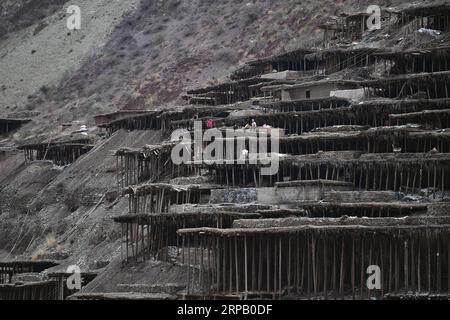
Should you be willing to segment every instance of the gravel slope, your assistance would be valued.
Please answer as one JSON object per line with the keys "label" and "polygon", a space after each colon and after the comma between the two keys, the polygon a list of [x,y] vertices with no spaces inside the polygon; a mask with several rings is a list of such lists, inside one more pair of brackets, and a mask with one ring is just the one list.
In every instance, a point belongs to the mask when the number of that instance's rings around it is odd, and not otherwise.
{"label": "gravel slope", "polygon": [[55,86],[62,78],[78,69],[82,64],[84,58],[103,45],[116,26],[120,23],[124,15],[136,9],[137,0],[129,0],[125,1],[117,0],[80,0],[76,3],[81,8],[82,20],[82,30],[70,31],[66,25],[68,16],[66,12],[68,5],[65,5],[56,12],[24,29],[9,34],[7,38],[2,40],[0,48],[0,68],[1,72],[0,85],[0,108],[13,111],[15,106],[23,106],[27,101],[27,96],[47,86]]}

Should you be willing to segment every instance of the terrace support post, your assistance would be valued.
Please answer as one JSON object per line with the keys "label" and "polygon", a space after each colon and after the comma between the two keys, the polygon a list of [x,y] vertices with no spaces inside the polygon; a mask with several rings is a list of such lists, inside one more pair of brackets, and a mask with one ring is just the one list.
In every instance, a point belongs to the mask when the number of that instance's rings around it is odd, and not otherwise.
{"label": "terrace support post", "polygon": [[403,181],[403,173],[404,169],[403,166],[400,166],[400,182],[399,189],[400,193],[402,191]]}
{"label": "terrace support post", "polygon": [[[363,174],[362,170],[360,170],[359,179],[359,190],[362,190],[362,180]],[[333,171],[334,173],[334,169],[333,167]]]}
{"label": "terrace support post", "polygon": [[325,238],[323,238],[323,247],[324,267],[323,275],[324,281],[323,286],[324,298],[327,299],[328,297],[328,271],[328,248],[327,243]]}
{"label": "terrace support post", "polygon": [[270,248],[270,244],[269,237],[267,237],[266,242],[266,285],[267,293],[271,292],[270,291]]}
{"label": "terrace support post", "polygon": [[310,279],[310,272],[311,274],[310,263],[311,259],[310,258],[311,254],[310,239],[309,233],[306,234],[307,246],[307,254],[306,252],[307,260],[307,269],[306,273],[307,279],[307,295],[308,299],[311,299],[311,293],[310,288],[311,290]]}
{"label": "terrace support post", "polygon": [[314,235],[311,235],[311,243],[312,263],[313,283],[314,297],[317,298],[317,276],[316,257],[316,243]]}
{"label": "terrace support post", "polygon": [[[382,186],[383,178],[382,180],[383,174],[383,168],[381,165],[379,168],[379,174],[380,172],[379,179],[379,183],[378,190],[382,190]],[[380,211],[381,213],[381,208]]]}
{"label": "terrace support post", "polygon": [[410,167],[408,167],[407,170],[407,178],[406,187],[406,191],[404,192],[408,193],[409,189],[410,175]]}
{"label": "terrace support post", "polygon": [[222,254],[223,252],[222,259],[222,268],[223,266],[222,275],[222,291],[225,292],[226,290],[226,277],[227,259],[227,252],[226,247],[227,249],[227,243],[226,239],[222,237],[221,239],[222,241]]}
{"label": "terrace support post", "polygon": [[355,300],[355,238],[356,237],[352,236],[352,246],[351,271],[351,276],[352,294],[352,299]]}
{"label": "terrace support post", "polygon": [[447,287],[447,291],[450,295],[450,247],[449,242],[450,244],[450,239],[448,235],[446,240],[447,248]]}
{"label": "terrace support post", "polygon": [[[384,247],[385,242],[383,238],[380,242],[380,256],[381,270],[385,270],[385,264]],[[386,278],[382,272],[381,275],[381,296],[384,297],[385,287],[385,278]]]}
{"label": "terrace support post", "polygon": [[441,253],[440,240],[438,233],[436,236],[437,247],[436,250],[437,250],[436,257],[436,267],[437,265],[436,276],[437,281],[436,286],[436,292],[439,293],[441,292],[441,262],[440,257]]}
{"label": "terrace support post", "polygon": [[364,277],[365,273],[364,256],[365,258],[364,252],[365,244],[364,240],[364,236],[365,235],[361,236],[361,250],[360,257],[361,261],[360,272],[360,297],[359,295],[360,300],[362,300],[364,295]]}
{"label": "terrace support post", "polygon": [[229,261],[229,269],[228,267],[229,275],[229,292],[230,294],[234,291],[232,289],[233,283],[233,279],[232,275],[233,271],[233,264],[232,245],[232,240],[230,236],[228,239],[228,243]]}
{"label": "terrace support post", "polygon": [[282,239],[280,235],[279,240],[279,266],[278,271],[279,279],[278,284],[279,282],[279,297],[281,297],[282,293]]}
{"label": "terrace support post", "polygon": [[419,186],[417,187],[422,188],[423,172],[423,164],[422,163],[420,167],[419,182]]}
{"label": "terrace support post", "polygon": [[[123,257],[124,255],[123,241],[124,235],[124,227],[122,222],[121,225],[121,261],[124,261]],[[0,281],[1,284],[3,282],[1,281]]]}
{"label": "terrace support post", "polygon": [[[150,221],[147,225],[147,244],[148,258],[151,259],[151,251],[152,247],[150,231],[151,226]],[[182,258],[182,262],[184,265],[184,252]],[[183,238],[183,243],[182,245],[184,251],[184,236]]]}
{"label": "terrace support post", "polygon": [[419,294],[421,290],[421,244],[419,241],[418,246],[417,263],[417,288]]}
{"label": "terrace support post", "polygon": [[344,275],[345,271],[344,270],[345,265],[344,262],[344,256],[345,242],[343,237],[342,239],[341,246],[340,265],[340,286],[339,290],[341,297],[342,301],[344,298]]}
{"label": "terrace support post", "polygon": [[400,266],[399,247],[397,243],[394,243],[394,255],[395,263],[394,261],[395,267],[394,265],[395,283],[395,292],[397,293],[399,292],[400,276],[400,271],[399,273]]}
{"label": "terrace support post", "polygon": [[[251,287],[252,292],[255,292],[256,288],[256,280],[257,276],[256,267],[256,238],[257,237],[253,236],[251,241],[252,243],[252,251],[251,256],[252,258],[251,273],[252,271]],[[245,241],[247,241],[247,238],[245,238]]]}
{"label": "terrace support post", "polygon": [[[217,291],[221,290],[220,276],[221,266],[221,252],[223,249],[220,245],[220,238],[218,237],[216,238],[212,238],[214,239],[213,243],[213,247],[215,252],[213,252],[215,259],[215,278]],[[213,278],[213,283],[214,281],[214,276]]]}
{"label": "terrace support post", "polygon": [[408,240],[407,240],[405,241],[404,242],[404,279],[405,293],[407,293],[409,289],[409,285],[408,281],[409,277],[408,268]]}
{"label": "terrace support post", "polygon": [[[195,271],[197,264],[198,250],[200,243],[200,237],[199,235],[195,235],[193,242],[194,256],[194,262],[192,266],[192,283],[193,289],[195,286],[195,279],[196,279],[195,275]],[[199,285],[201,285],[200,282]]]}
{"label": "terrace support post", "polygon": [[145,251],[145,246],[144,229],[144,225],[142,220],[141,227],[141,233],[142,249],[142,254],[144,262],[146,260]]}
{"label": "terrace support post", "polygon": [[445,169],[446,168],[442,167],[441,178],[442,179],[441,183],[442,195],[442,199],[444,199],[445,193]]}
{"label": "terrace support post", "polygon": [[[188,258],[186,266],[187,266],[187,294],[191,293],[190,292],[190,266],[191,262],[190,255],[190,237],[188,234],[187,239]],[[183,255],[184,257],[184,252]]]}
{"label": "terrace support post", "polygon": [[135,242],[135,258],[136,262],[138,260],[139,250],[139,226],[138,219],[135,224],[136,226],[135,233],[136,231],[135,237],[135,241],[132,242]]}
{"label": "terrace support post", "polygon": [[433,199],[436,199],[436,189],[437,173],[437,165],[435,161],[433,164],[434,173],[433,186]]}
{"label": "terrace support post", "polygon": [[277,282],[277,258],[278,254],[277,253],[278,250],[277,239],[275,235],[273,241],[274,252],[274,256],[273,263],[274,267],[273,272],[273,278],[274,286],[272,294],[273,295],[273,299],[275,299],[277,295],[277,291],[278,287]]}
{"label": "terrace support post", "polygon": [[289,296],[291,293],[291,285],[290,287],[291,281],[291,264],[292,266],[291,259],[291,237],[292,236],[288,235],[288,248],[287,267],[287,291]]}
{"label": "terrace support post", "polygon": [[[247,301],[248,293],[248,267],[247,263],[248,259],[247,245],[247,238],[248,237],[244,236],[244,283],[245,281],[244,288],[245,291],[244,296]],[[236,241],[237,243],[237,240]],[[237,253],[237,250],[236,251]]]}
{"label": "terrace support post", "polygon": [[398,164],[395,165],[394,178],[394,183],[393,190],[396,191],[397,191],[397,178]]}
{"label": "terrace support post", "polygon": [[431,293],[431,278],[432,280],[431,273],[431,248],[429,235],[427,235],[427,262],[428,286],[428,292]]}
{"label": "terrace support post", "polygon": [[415,267],[415,241],[414,237],[410,236],[411,242],[411,257],[410,261],[411,271],[411,289],[414,290],[415,290],[416,286],[415,281],[415,272],[416,274]]}
{"label": "terrace support post", "polygon": [[129,253],[128,249],[129,250],[128,246],[129,246],[128,242],[129,230],[129,224],[127,221],[126,226],[126,262],[128,262]]}
{"label": "terrace support post", "polygon": [[200,249],[200,260],[199,279],[199,285],[200,285],[202,289],[202,294],[204,298],[205,296],[205,286],[203,272],[204,274],[204,239],[203,237],[199,237],[199,241],[198,245]]}
{"label": "terrace support post", "polygon": [[263,239],[261,235],[260,235],[258,239],[259,247],[259,253],[258,258],[259,256],[258,271],[258,292],[260,293],[262,289],[262,276],[263,268],[262,264],[263,260],[262,255],[262,245]]}

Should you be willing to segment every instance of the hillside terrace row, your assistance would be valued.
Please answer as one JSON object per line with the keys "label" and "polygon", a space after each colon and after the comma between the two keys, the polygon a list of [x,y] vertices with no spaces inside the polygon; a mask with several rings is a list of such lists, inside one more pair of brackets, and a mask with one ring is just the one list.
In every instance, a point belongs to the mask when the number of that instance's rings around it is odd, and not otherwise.
{"label": "hillside terrace row", "polygon": [[[386,75],[403,75],[409,73],[428,73],[449,71],[449,56],[450,48],[446,46],[434,48],[428,48],[413,50],[384,52],[380,49],[370,48],[347,49],[343,48],[331,48],[311,53],[309,51],[299,50],[271,58],[262,59],[257,62],[252,62],[237,71],[233,81],[200,89],[188,91],[186,99],[196,104],[222,105],[264,96],[264,92],[261,88],[269,86],[277,86],[294,84],[298,82],[312,80],[311,76],[329,75],[348,68],[369,67],[381,65]],[[271,60],[277,67],[255,67],[253,66],[266,63]],[[299,60],[289,60],[282,62],[289,57]],[[298,70],[300,64],[303,69]],[[254,68],[255,72],[249,72]]]}
{"label": "hillside terrace row", "polygon": [[[207,119],[213,119],[215,128],[235,127],[242,128],[254,119],[258,125],[268,124],[274,128],[282,128],[285,134],[301,134],[320,128],[325,128],[335,126],[369,126],[373,127],[394,126],[403,126],[412,123],[420,124],[421,129],[432,131],[447,128],[449,123],[449,99],[445,98],[431,99],[413,99],[397,100],[381,98],[352,103],[346,99],[315,98],[317,99],[303,99],[288,101],[270,101],[252,106],[253,111],[248,115],[236,115],[231,111],[234,106],[227,106],[229,111],[223,110],[219,107],[214,107],[217,111],[210,111],[211,117],[191,118],[186,114],[186,119],[172,122],[168,119],[167,126],[176,129],[183,129],[192,130],[196,121],[202,121],[203,129],[207,129]],[[162,126],[155,126],[155,123],[160,122],[161,116],[151,112],[143,115],[118,120],[103,126],[112,133],[119,129],[132,130],[162,130]],[[171,132],[167,128],[164,132]]]}
{"label": "hillside terrace row", "polygon": [[[187,297],[233,294],[241,299],[258,298],[347,299],[383,299],[387,293],[391,295],[405,295],[411,292],[428,292],[428,296],[435,294],[447,295],[450,291],[450,268],[448,262],[450,258],[448,217],[443,218],[429,218],[426,225],[419,219],[363,218],[346,225],[331,219],[321,220],[301,219],[285,219],[278,228],[274,226],[278,221],[264,221],[264,227],[258,227],[259,220],[235,221],[241,226],[227,229],[203,228],[178,230],[185,252],[195,252],[186,263],[188,276]],[[366,269],[368,265],[378,265],[383,270],[390,270],[383,273],[381,290],[368,290],[366,283]],[[201,285],[199,289],[195,284],[196,278]]]}
{"label": "hillside terrace row", "polygon": [[[414,3],[394,8],[381,8],[380,19],[382,24],[381,29],[386,30],[385,26],[388,25],[393,30],[402,30],[404,34],[409,34],[415,32],[421,28],[435,30],[443,32],[449,31],[450,11],[450,5],[445,1],[434,1],[427,3]],[[317,27],[323,31],[323,46],[326,47],[344,43],[348,44],[356,41],[360,41],[369,30],[367,23],[373,13],[363,12],[345,13]]]}
{"label": "hillside terrace row", "polygon": [[[399,126],[401,127],[360,128],[351,128],[347,131],[327,132],[313,132],[301,135],[281,136],[279,140],[279,150],[280,154],[300,155],[312,155],[327,152],[343,152],[347,150],[383,155],[387,155],[395,151],[398,157],[407,153],[412,154],[416,153],[431,156],[435,153],[448,153],[450,149],[450,137],[449,132],[430,131],[421,129],[415,126]],[[116,152],[118,169],[117,176],[119,188],[145,182],[154,182],[164,178],[171,178],[189,175],[200,170],[193,165],[174,165],[171,160],[172,148],[179,142],[171,142],[159,145],[149,146],[143,149],[121,149]],[[272,137],[268,137],[268,147],[264,150],[259,150],[258,138],[250,135],[237,138],[224,138],[223,156],[229,166],[244,163],[247,167],[250,159],[242,160],[239,148],[244,148],[252,152],[272,152],[270,146]],[[194,154],[193,144],[184,144],[185,151],[191,155]],[[232,155],[228,155],[230,142],[234,149]],[[336,126],[335,130],[344,129]]]}
{"label": "hillside terrace row", "polygon": [[[321,60],[322,64],[328,67],[326,73],[331,74],[331,70],[338,71],[350,66],[344,63],[354,63],[352,66],[364,65],[363,60],[368,65],[378,50],[367,48],[352,50],[329,48],[330,49],[316,52],[308,49],[301,49],[283,54],[251,61],[234,72],[230,77],[235,80],[254,77],[270,73],[275,69],[279,72],[288,70],[299,71],[306,75],[313,70],[318,70],[317,66],[318,56],[322,55]],[[436,4],[423,4],[403,9],[399,8],[381,9],[381,24],[400,28],[409,25],[408,32],[416,31],[420,28],[433,29],[443,31],[448,31],[448,20],[450,16],[450,7],[445,2]],[[326,49],[330,46],[334,47],[338,43],[349,43],[360,40],[364,34],[368,31],[367,22],[371,14],[364,12],[355,12],[341,15],[333,20],[318,26],[324,32],[323,45]],[[358,59],[360,63],[355,63]]]}
{"label": "hillside terrace row", "polygon": [[91,150],[94,146],[91,139],[88,137],[69,137],[41,143],[26,143],[19,145],[18,149],[23,150],[26,162],[38,160],[48,160],[53,162],[54,164],[62,166],[71,164],[77,159]]}

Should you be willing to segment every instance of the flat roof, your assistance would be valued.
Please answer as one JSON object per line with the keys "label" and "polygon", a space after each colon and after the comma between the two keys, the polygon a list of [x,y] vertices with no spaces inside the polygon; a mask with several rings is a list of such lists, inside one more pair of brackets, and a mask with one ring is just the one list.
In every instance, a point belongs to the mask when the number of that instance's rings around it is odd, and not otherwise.
{"label": "flat roof", "polygon": [[346,231],[350,232],[354,234],[359,233],[368,233],[372,235],[377,234],[391,234],[395,233],[397,236],[402,232],[409,234],[414,231],[423,232],[432,232],[441,231],[446,232],[450,231],[450,224],[445,224],[410,225],[385,225],[381,226],[367,225],[324,225],[320,226],[312,225],[307,225],[284,227],[254,228],[232,228],[228,229],[206,228],[181,229],[177,231],[177,234],[181,236],[209,236],[232,237],[255,236],[267,236],[280,234],[283,235],[296,234],[302,232],[316,232],[322,234],[325,232],[341,234]]}
{"label": "flat roof", "polygon": [[32,121],[32,119],[28,119],[14,118],[0,118],[0,122],[9,123],[20,124],[27,123]]}
{"label": "flat roof", "polygon": [[360,87],[360,81],[350,80],[336,80],[332,79],[334,80],[323,80],[306,82],[302,82],[290,85],[267,86],[260,89],[263,91],[274,91],[285,90],[289,91],[290,90],[294,90],[298,88],[302,88],[322,86],[327,85],[341,85],[348,86],[356,88]]}
{"label": "flat roof", "polygon": [[37,261],[31,260],[13,260],[9,261],[0,261],[0,267],[6,267],[10,268],[21,267],[32,267],[36,269],[41,269],[41,271],[58,265],[60,264],[55,261],[51,260],[35,260]]}
{"label": "flat roof", "polygon": [[403,50],[387,51],[371,53],[375,56],[384,57],[398,56],[409,55],[419,55],[432,54],[436,52],[443,51],[444,51],[449,54],[450,54],[450,46],[440,46],[436,47],[422,48]]}
{"label": "flat roof", "polygon": [[181,185],[165,183],[149,183],[151,184],[146,184],[134,186],[127,187],[122,190],[123,194],[138,195],[144,195],[150,192],[158,190],[165,190],[177,192],[181,192],[193,190],[207,190],[223,188],[224,187],[219,185],[213,184],[191,184]]}
{"label": "flat roof", "polygon": [[[450,225],[450,217],[420,216],[409,216],[397,218],[395,217],[376,217],[372,218],[366,217],[346,217],[332,218],[320,218],[300,217],[278,218],[260,220],[250,219],[242,219],[234,221],[234,228],[241,228],[245,229],[252,228],[271,228],[303,226],[378,226],[382,227],[387,226],[403,226],[408,225],[412,226],[417,225]],[[426,204],[421,205],[426,208]]]}

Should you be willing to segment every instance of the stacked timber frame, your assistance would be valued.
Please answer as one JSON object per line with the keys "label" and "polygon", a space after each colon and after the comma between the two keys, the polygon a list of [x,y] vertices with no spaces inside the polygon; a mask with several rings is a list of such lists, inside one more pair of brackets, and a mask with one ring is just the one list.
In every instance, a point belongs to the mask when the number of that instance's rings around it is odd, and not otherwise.
{"label": "stacked timber frame", "polygon": [[46,160],[51,160],[54,164],[62,166],[71,164],[77,159],[91,150],[94,146],[89,138],[83,138],[79,139],[75,139],[67,141],[55,142],[51,142],[24,144],[17,148],[24,151],[25,161]]}
{"label": "stacked timber frame", "polygon": [[400,26],[409,26],[406,30],[408,32],[413,32],[421,28],[443,31],[445,32],[450,30],[450,4],[446,1],[440,1],[432,3],[422,3],[417,5],[413,5],[396,12],[399,16],[397,24]]}
{"label": "stacked timber frame", "polygon": [[439,196],[445,197],[445,191],[450,189],[450,154],[428,153],[387,153],[373,154],[357,152],[344,151],[340,152],[324,152],[313,155],[287,156],[279,158],[279,169],[277,174],[268,176],[261,174],[261,170],[264,166],[260,164],[251,164],[237,165],[233,163],[229,164],[204,163],[203,166],[213,171],[219,184],[230,186],[245,186],[252,185],[256,187],[265,186],[272,186],[287,179],[294,181],[324,180],[345,181],[351,182],[354,187],[361,190],[388,190],[409,192],[426,188],[427,195],[432,195],[434,199]]}
{"label": "stacked timber frame", "polygon": [[0,285],[0,300],[59,300],[60,295],[59,293],[58,282],[54,280],[44,280],[46,281],[41,281],[22,283],[10,284],[6,284]]}
{"label": "stacked timber frame", "polygon": [[[69,289],[67,285],[67,281],[74,273],[60,272],[51,272],[46,275],[49,279],[49,283],[53,284],[56,282],[57,289],[53,292],[53,300],[64,300],[68,297],[80,291],[76,289]],[[91,272],[80,272],[81,282],[81,287],[84,287],[92,281],[98,274]]]}
{"label": "stacked timber frame", "polygon": [[[358,41],[362,38],[364,33],[368,30],[367,22],[371,14],[364,12],[356,12],[352,13],[344,13],[339,17],[335,17],[334,20],[328,22],[317,27],[323,31],[323,46],[326,47],[332,46],[333,44],[340,43],[350,43],[354,41]],[[382,12],[384,17],[388,14],[386,12]],[[392,20],[390,16],[388,20]]]}
{"label": "stacked timber frame", "polygon": [[408,74],[383,78],[375,80],[364,81],[361,85],[366,88],[370,96],[379,96],[387,98],[405,98],[409,96],[422,96],[428,99],[433,99],[450,98],[450,89],[448,84],[450,76],[450,71],[440,71],[440,72]]}
{"label": "stacked timber frame", "polygon": [[[407,298],[448,299],[450,292],[450,120],[449,61],[450,47],[426,45],[422,48],[402,51],[388,51],[370,47],[302,49],[249,62],[231,75],[231,81],[188,92],[187,100],[191,105],[182,110],[155,111],[114,120],[102,126],[113,132],[117,130],[160,130],[167,136],[175,129],[185,129],[193,136],[194,121],[201,120],[204,129],[209,118],[220,133],[232,130],[237,136],[218,137],[214,140],[234,147],[230,160],[226,148],[219,150],[225,160],[195,161],[174,165],[171,153],[181,141],[169,141],[139,149],[121,149],[116,152],[118,189],[129,199],[128,212],[113,218],[122,230],[122,258],[124,263],[155,259],[186,266],[186,290],[181,293],[182,298],[291,299],[387,299]],[[390,12],[390,23],[448,30],[447,5],[438,8],[424,5]],[[366,32],[367,13],[356,13],[342,16],[343,25],[327,28],[335,33],[333,37],[353,41],[361,39]],[[372,290],[367,287],[367,267],[377,265],[381,271],[381,288]],[[191,155],[196,154],[195,144],[185,141],[182,148]],[[267,148],[252,149],[251,142],[260,141],[267,137]],[[354,71],[358,74],[372,73],[372,77],[353,78],[343,75]],[[272,174],[262,174],[275,160],[279,169]],[[254,119],[258,127],[247,129]],[[202,152],[211,144],[203,141]],[[244,147],[247,153],[240,153],[239,147]],[[288,96],[286,91],[298,91]]]}
{"label": "stacked timber frame", "polygon": [[22,261],[16,260],[18,261],[8,261],[0,262],[0,284],[11,283],[12,281],[12,277],[17,274],[28,273],[38,273],[44,270],[58,265],[58,263],[51,261]]}
{"label": "stacked timber frame", "polygon": [[118,173],[117,175],[119,188],[124,188],[125,186],[136,185],[143,182],[153,182],[165,175],[170,175],[173,171],[169,171],[172,167],[172,163],[170,159],[171,156],[172,148],[178,143],[174,142],[170,142],[159,145],[149,146],[142,149],[135,149],[123,148],[116,151]]}
{"label": "stacked timber frame", "polygon": [[290,70],[291,71],[298,71],[303,72],[307,75],[310,70],[312,70],[314,65],[308,62],[305,58],[306,55],[311,53],[314,51],[307,49],[300,49],[292,51],[283,54],[272,56],[248,62],[243,66],[232,73],[231,78],[233,80],[237,80],[258,77],[265,74],[271,73],[275,70],[279,72]]}
{"label": "stacked timber frame", "polygon": [[[262,227],[257,220],[239,222],[239,227],[228,229],[182,229],[178,231],[188,252],[195,251],[194,258],[204,254],[204,259],[197,263],[191,259],[186,263],[188,276],[188,295],[193,292],[193,281],[197,276],[205,286],[201,290],[209,293],[212,287],[215,295],[233,294],[242,298],[272,298],[291,297],[307,299],[357,299],[386,298],[386,294],[391,296],[407,294],[413,292],[427,292],[427,296],[439,295],[446,296],[450,291],[450,274],[449,217],[444,218],[428,218],[426,226],[420,219],[364,218],[346,224],[339,220],[296,219],[284,221],[261,221]],[[369,290],[366,284],[366,271],[368,265],[376,265],[387,272],[382,273],[381,290]],[[200,272],[193,266],[200,264]],[[272,224],[282,225],[277,227],[269,226]]]}
{"label": "stacked timber frame", "polygon": [[182,126],[189,126],[192,121],[196,120],[201,121],[206,125],[207,119],[225,118],[233,111],[242,109],[242,107],[233,105],[219,107],[211,106],[186,106],[178,110],[152,111],[145,112],[138,115],[133,115],[124,117],[99,125],[98,127],[105,130],[110,134],[122,129],[127,130],[159,130],[165,133],[170,132]]}
{"label": "stacked timber frame", "polygon": [[187,94],[193,96],[188,99],[191,104],[206,104],[217,105],[232,104],[239,101],[246,101],[261,94],[259,90],[252,86],[265,82],[270,82],[271,79],[255,78],[246,79],[224,83],[200,89],[188,91]]}
{"label": "stacked timber frame", "polygon": [[[47,271],[49,269],[59,265],[57,262],[48,260],[16,260],[0,262],[0,300],[65,300],[68,296],[80,291],[75,289],[69,289],[67,285],[67,280],[73,273]],[[94,279],[97,274],[89,272],[80,273],[81,279],[81,283],[83,287]],[[33,275],[40,278],[40,280],[28,281],[19,281],[13,278],[22,274]],[[42,271],[46,271],[45,275],[40,275]]]}
{"label": "stacked timber frame", "polygon": [[13,261],[6,261],[0,262],[0,300],[58,300],[58,285],[57,281],[51,280],[45,280],[21,283],[13,281],[14,277],[21,274],[28,274],[33,273],[37,274],[47,269],[59,265],[54,261],[43,260],[39,261],[25,260],[17,260]]}
{"label": "stacked timber frame", "polygon": [[373,55],[384,62],[385,68],[385,73],[392,74],[421,73],[419,72],[437,72],[450,70],[450,46],[441,46],[439,47],[435,47],[401,51],[391,51],[375,53]]}

